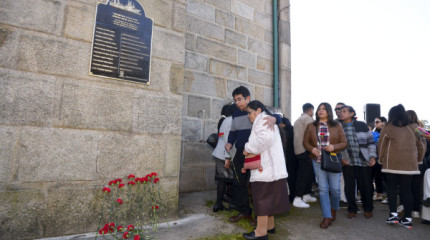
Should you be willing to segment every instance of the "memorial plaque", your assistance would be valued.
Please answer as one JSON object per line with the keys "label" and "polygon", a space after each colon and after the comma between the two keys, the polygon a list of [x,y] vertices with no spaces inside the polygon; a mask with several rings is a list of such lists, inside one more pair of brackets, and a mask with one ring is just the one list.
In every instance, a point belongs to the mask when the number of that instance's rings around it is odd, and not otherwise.
{"label": "memorial plaque", "polygon": [[145,16],[144,10],[136,0],[108,0],[106,4],[98,4],[97,9],[95,26],[92,45],[92,54],[90,66],[90,75],[106,77],[126,80],[149,84],[149,79],[151,56],[151,49],[153,21]]}

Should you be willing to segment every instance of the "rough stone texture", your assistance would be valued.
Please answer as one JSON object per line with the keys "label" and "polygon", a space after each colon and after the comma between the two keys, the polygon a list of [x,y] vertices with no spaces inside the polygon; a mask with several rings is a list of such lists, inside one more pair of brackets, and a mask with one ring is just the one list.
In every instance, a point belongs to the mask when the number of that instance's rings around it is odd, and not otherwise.
{"label": "rough stone texture", "polygon": [[171,26],[173,17],[171,13],[172,13],[173,5],[173,1],[167,0],[146,0],[144,1],[139,1],[139,2],[145,11],[145,15],[148,17],[153,19],[154,23],[154,25],[163,27],[164,28],[170,28]]}
{"label": "rough stone texture", "polygon": [[220,61],[212,59],[210,61],[210,73],[230,78],[232,78],[240,80],[246,80],[247,78],[246,68]]}
{"label": "rough stone texture", "polygon": [[175,94],[177,94],[179,95],[183,93],[184,77],[184,69],[183,64],[173,64],[171,65],[170,74],[170,91]]}
{"label": "rough stone texture", "polygon": [[240,16],[249,20],[253,21],[254,19],[254,8],[250,6],[245,3],[238,0],[232,0],[231,5],[231,11],[239,16]]}
{"label": "rough stone texture", "polygon": [[184,32],[186,29],[186,9],[184,5],[176,2],[174,4],[172,24],[172,28],[177,31]]}
{"label": "rough stone texture", "polygon": [[272,58],[273,54],[273,47],[272,45],[260,40],[252,38],[248,38],[248,49],[252,52],[256,53],[257,55],[261,55],[270,58]]}
{"label": "rough stone texture", "polygon": [[193,143],[189,143],[183,147],[183,152],[184,156],[183,161],[183,167],[209,167],[214,165],[213,161],[209,161],[212,157],[211,153],[212,155],[213,148],[209,146],[206,142],[195,142]]}
{"label": "rough stone texture", "polygon": [[233,62],[236,62],[237,58],[237,51],[235,48],[227,46],[226,45],[199,37],[197,39],[197,48],[196,46],[197,51],[216,57],[222,59]]}
{"label": "rough stone texture", "polygon": [[91,42],[93,37],[94,27],[94,14],[96,10],[96,5],[92,5],[76,2],[72,2],[68,1],[65,10],[65,24],[63,32],[66,37],[85,40],[86,41]]}
{"label": "rough stone texture", "polygon": [[[284,56],[290,56],[291,52],[291,49],[289,45],[285,43],[280,43],[280,48],[279,50],[281,55]],[[280,65],[282,68],[286,68],[291,69],[291,59],[289,58],[281,58],[280,61]]]}
{"label": "rough stone texture", "polygon": [[212,5],[218,8],[229,11],[231,10],[231,0],[203,0],[203,1]]}
{"label": "rough stone texture", "polygon": [[60,113],[59,123],[63,126],[79,128],[104,129],[115,130],[121,130],[128,131],[132,130],[133,122],[133,104],[134,100],[132,96],[132,92],[126,91],[120,91],[113,89],[107,89],[99,87],[95,87],[86,85],[79,85],[66,83],[64,84],[62,102]]}
{"label": "rough stone texture", "polygon": [[272,29],[268,30],[270,29],[265,29],[264,32],[264,41],[268,42],[272,44],[273,44],[273,31]]}
{"label": "rough stone texture", "polygon": [[64,8],[65,6],[64,1],[51,0],[53,1],[39,0],[30,1],[24,0],[2,0],[0,3],[0,22],[20,27],[33,29],[58,35],[61,31],[64,14]]}
{"label": "rough stone texture", "polygon": [[236,30],[247,35],[262,39],[264,39],[264,28],[249,21],[244,19],[238,18],[236,18],[235,25]]}
{"label": "rough stone texture", "polygon": [[[201,140],[202,138],[202,123],[200,119],[195,118],[183,117],[182,120],[182,141],[188,142],[183,144],[184,146],[188,144],[190,142],[197,142]],[[187,158],[184,154],[183,159]]]}
{"label": "rough stone texture", "polygon": [[197,118],[204,119],[210,118],[211,114],[210,103],[210,99],[205,97],[194,96],[190,95],[188,98],[188,116]]}
{"label": "rough stone texture", "polygon": [[[204,190],[206,185],[205,181],[204,168],[200,167],[182,167],[181,170],[181,175],[179,187],[179,191],[182,193],[200,191]],[[183,149],[184,155],[184,159],[186,158],[185,151],[185,149]],[[191,153],[189,154],[193,154],[195,153]]]}
{"label": "rough stone texture", "polygon": [[211,96],[215,97],[224,98],[226,95],[225,80],[221,78],[212,76],[204,73],[199,73],[186,70],[184,76],[184,91],[191,93],[203,94],[207,96]]}
{"label": "rough stone texture", "polygon": [[226,43],[246,49],[247,47],[247,37],[244,35],[232,30],[226,29],[225,32],[225,43]]}
{"label": "rough stone texture", "polygon": [[211,119],[214,119],[219,120],[221,117],[221,112],[222,108],[225,104],[229,104],[232,103],[226,100],[213,99],[212,102],[212,114]]}
{"label": "rough stone texture", "polygon": [[225,12],[221,10],[216,9],[215,16],[216,20],[215,18],[216,23],[217,23],[226,27],[234,29],[235,27],[235,16],[232,14],[228,12]]}
{"label": "rough stone texture", "polygon": [[20,144],[18,150],[19,167],[18,172],[18,181],[23,182],[69,181],[70,180],[96,180],[97,135],[93,132],[83,130],[63,129],[37,128],[28,127],[23,129],[20,138]]}
{"label": "rough stone texture", "polygon": [[217,131],[217,127],[218,121],[205,121],[204,124],[203,139],[207,139],[208,138],[210,134],[218,132]]}
{"label": "rough stone texture", "polygon": [[272,15],[267,14],[259,11],[255,11],[255,22],[261,25],[262,26],[267,29],[272,29],[273,27],[273,22]]}
{"label": "rough stone texture", "polygon": [[280,92],[284,93],[280,95],[280,107],[282,111],[287,117],[291,118],[291,71],[287,69],[281,68],[279,74],[279,86]]}
{"label": "rough stone texture", "polygon": [[284,21],[290,21],[290,1],[288,0],[280,0],[279,5],[280,5],[280,9],[277,10],[283,10],[280,13],[280,19]]}
{"label": "rough stone texture", "polygon": [[282,21],[282,19],[279,23],[279,31],[283,33],[279,35],[279,41],[282,42],[283,42],[289,45],[291,44],[290,31],[290,23],[286,21]]}
{"label": "rough stone texture", "polygon": [[213,160],[210,162],[213,162],[213,166],[205,168],[205,175],[206,179],[205,180],[206,184],[205,188],[209,190],[216,189],[217,187],[217,185],[215,181],[215,162]]}
{"label": "rough stone texture", "polygon": [[273,71],[273,63],[272,59],[270,59],[259,56],[257,58],[257,69],[268,72],[272,73]]}
{"label": "rough stone texture", "polygon": [[0,127],[0,137],[1,141],[0,148],[0,182],[7,182],[12,180],[14,174],[16,157],[14,153],[18,144],[19,134],[16,128],[8,127]]}
{"label": "rough stone texture", "polygon": [[256,55],[251,53],[247,51],[244,51],[239,49],[238,52],[238,62],[240,65],[244,65],[248,67],[255,68],[257,65],[257,57]]}
{"label": "rough stone texture", "polygon": [[217,40],[222,41],[224,40],[224,31],[223,27],[220,26],[193,16],[188,15],[186,20],[187,26],[187,31],[190,32],[199,34],[203,36]]}
{"label": "rough stone texture", "polygon": [[215,20],[215,9],[213,6],[205,4],[204,3],[193,0],[187,0],[187,4],[186,11],[188,14],[192,14],[208,20],[214,22]]}
{"label": "rough stone texture", "polygon": [[0,27],[0,67],[5,67],[13,69],[16,68],[17,57],[16,54],[19,36],[19,32],[13,29],[5,27]]}
{"label": "rough stone texture", "polygon": [[248,76],[249,74],[248,81],[252,83],[253,83],[270,87],[272,87],[273,83],[273,75],[266,72],[259,71],[254,69],[248,69]]}
{"label": "rough stone texture", "polygon": [[256,94],[255,98],[258,100],[262,101],[263,103],[264,104],[268,106],[273,106],[273,88],[270,88],[262,86],[256,86],[255,90]]}
{"label": "rough stone texture", "polygon": [[[169,70],[171,67],[172,62],[165,60],[158,59],[156,58],[152,58],[151,63],[150,82],[149,89],[156,90],[162,92],[168,92],[171,78],[171,74]],[[176,64],[178,63],[174,63],[172,64]]]}
{"label": "rough stone texture", "polygon": [[[259,10],[260,10],[264,11],[265,9],[265,0],[247,0],[243,2],[245,2],[250,6],[251,6]],[[272,0],[269,0],[269,2],[272,2]]]}
{"label": "rough stone texture", "polygon": [[167,138],[165,143],[164,143],[166,147],[165,159],[164,170],[164,177],[179,177],[180,168],[181,150],[181,138],[177,136],[173,136],[175,137],[171,137]]}
{"label": "rough stone texture", "polygon": [[187,51],[186,50],[185,57],[185,62],[184,67],[188,69],[196,70],[202,72],[207,72],[208,68],[208,63],[209,59],[208,56],[193,52]]}
{"label": "rough stone texture", "polygon": [[196,38],[197,40],[196,34],[190,33],[186,33],[185,36],[185,48],[188,50],[196,50]]}
{"label": "rough stone texture", "polygon": [[[179,179],[180,178],[177,177],[173,178],[164,178],[160,180],[160,197],[163,201],[163,204],[169,208],[164,212],[166,213],[168,218],[176,217],[176,213],[178,212],[179,190]],[[161,219],[161,221],[165,222],[165,220]]]}
{"label": "rough stone texture", "polygon": [[184,60],[185,51],[184,46],[184,35],[180,34],[170,31],[166,31],[157,27],[153,27],[152,52],[152,57],[156,57],[182,63]]}
{"label": "rough stone texture", "polygon": [[172,134],[176,135],[181,133],[181,110],[182,98],[179,96],[167,96],[163,94],[157,95],[153,95],[146,91],[139,91],[136,96],[134,106],[134,123],[133,130],[137,132],[165,134]]}

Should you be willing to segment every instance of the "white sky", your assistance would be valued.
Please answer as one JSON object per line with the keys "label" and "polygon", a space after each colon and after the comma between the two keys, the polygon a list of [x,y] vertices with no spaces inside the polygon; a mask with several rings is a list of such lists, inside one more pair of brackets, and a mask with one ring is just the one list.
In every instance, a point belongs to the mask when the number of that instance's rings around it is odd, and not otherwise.
{"label": "white sky", "polygon": [[419,119],[430,119],[430,0],[290,0],[291,45],[292,69],[292,123],[296,120],[302,112],[301,108],[304,103],[309,102],[316,107],[322,102],[328,102],[334,107],[337,102],[343,102],[354,107],[360,120],[364,119],[363,108],[366,103],[381,103],[381,115],[387,117],[390,108],[400,103],[404,105],[407,110],[411,109],[416,111]]}

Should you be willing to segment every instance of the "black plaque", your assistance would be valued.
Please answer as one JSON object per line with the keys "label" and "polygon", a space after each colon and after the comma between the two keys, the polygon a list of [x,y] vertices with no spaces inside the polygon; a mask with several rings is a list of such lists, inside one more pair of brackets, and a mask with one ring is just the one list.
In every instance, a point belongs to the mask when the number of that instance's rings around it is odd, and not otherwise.
{"label": "black plaque", "polygon": [[149,79],[151,55],[151,45],[153,21],[145,16],[144,10],[136,0],[108,0],[106,4],[98,4],[97,9],[92,48],[92,54],[90,68],[90,74],[99,76],[126,80],[149,84]]}

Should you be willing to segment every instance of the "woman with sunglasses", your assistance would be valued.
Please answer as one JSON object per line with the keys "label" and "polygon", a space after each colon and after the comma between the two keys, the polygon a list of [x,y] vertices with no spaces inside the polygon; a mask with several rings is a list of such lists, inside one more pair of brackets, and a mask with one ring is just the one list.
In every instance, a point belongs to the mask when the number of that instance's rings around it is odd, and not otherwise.
{"label": "woman with sunglasses", "polygon": [[[384,175],[381,171],[382,167],[377,161],[376,163],[372,168],[372,176],[374,180],[376,188],[376,194],[373,198],[373,200],[377,201],[381,201],[385,204],[389,202],[388,201],[382,197],[384,189],[384,185],[385,180],[384,179]],[[374,127],[375,125],[374,131],[371,133],[373,134],[375,143],[377,143],[379,139],[381,130],[385,125],[387,121],[388,120],[384,117],[380,116],[375,118],[374,123]]]}

